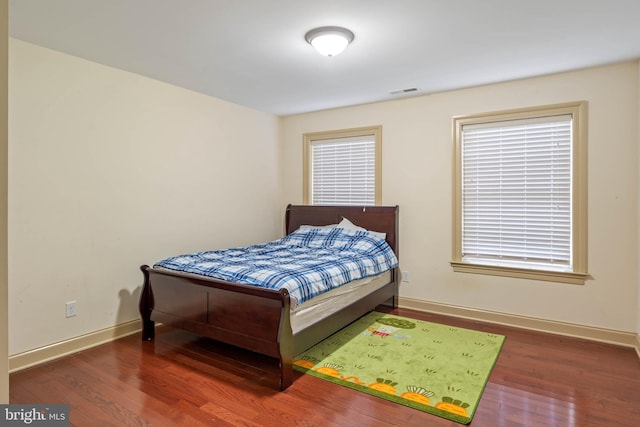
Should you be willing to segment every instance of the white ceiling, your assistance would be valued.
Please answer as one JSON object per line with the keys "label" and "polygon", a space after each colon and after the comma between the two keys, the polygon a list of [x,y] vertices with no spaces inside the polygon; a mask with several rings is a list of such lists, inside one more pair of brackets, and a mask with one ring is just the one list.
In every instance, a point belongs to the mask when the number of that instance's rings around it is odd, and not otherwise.
{"label": "white ceiling", "polygon": [[[640,0],[237,0],[10,0],[10,33],[12,37],[173,84],[262,111],[286,115],[392,99],[399,96],[389,92],[417,87],[412,96],[551,73],[640,58]],[[345,26],[355,33],[355,40],[340,56],[322,57],[304,40],[305,33],[312,28],[327,25]]]}

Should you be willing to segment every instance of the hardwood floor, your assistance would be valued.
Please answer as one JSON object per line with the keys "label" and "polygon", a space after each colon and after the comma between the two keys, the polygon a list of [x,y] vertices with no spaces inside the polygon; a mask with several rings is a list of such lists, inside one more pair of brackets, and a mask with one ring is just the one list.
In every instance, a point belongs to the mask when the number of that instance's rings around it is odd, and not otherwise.
{"label": "hardwood floor", "polygon": [[[142,342],[138,334],[10,375],[10,403],[70,403],[71,425],[78,426],[323,426],[459,426],[459,424],[296,372],[293,385],[284,392],[277,392],[277,365],[275,360],[169,328],[158,328],[155,342]],[[408,317],[506,335],[506,341],[472,422],[472,427],[557,426],[601,427],[640,426],[640,360],[633,349],[403,309],[389,312]]]}

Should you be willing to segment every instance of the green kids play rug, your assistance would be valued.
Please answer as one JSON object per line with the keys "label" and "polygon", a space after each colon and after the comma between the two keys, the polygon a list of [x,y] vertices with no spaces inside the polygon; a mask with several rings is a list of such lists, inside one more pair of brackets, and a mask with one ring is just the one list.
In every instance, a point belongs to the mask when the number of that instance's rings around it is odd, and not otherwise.
{"label": "green kids play rug", "polygon": [[294,369],[310,375],[419,410],[464,424],[470,423],[505,339],[503,335],[496,335],[375,312],[371,312],[313,347],[294,358]]}

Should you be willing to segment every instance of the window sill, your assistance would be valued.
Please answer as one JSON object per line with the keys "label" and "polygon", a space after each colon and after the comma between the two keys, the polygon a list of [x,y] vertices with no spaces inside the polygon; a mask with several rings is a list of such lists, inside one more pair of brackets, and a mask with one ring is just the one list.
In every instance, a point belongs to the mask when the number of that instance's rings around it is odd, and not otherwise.
{"label": "window sill", "polygon": [[474,264],[463,262],[450,261],[454,271],[458,272],[479,274],[499,276],[537,280],[563,283],[583,285],[590,276],[588,273],[565,272],[555,271],[548,271],[509,267]]}

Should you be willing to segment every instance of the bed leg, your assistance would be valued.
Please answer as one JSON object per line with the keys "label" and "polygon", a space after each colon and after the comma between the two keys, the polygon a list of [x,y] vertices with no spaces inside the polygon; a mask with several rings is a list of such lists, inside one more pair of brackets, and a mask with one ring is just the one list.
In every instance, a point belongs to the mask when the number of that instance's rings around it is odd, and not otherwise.
{"label": "bed leg", "polygon": [[151,320],[151,312],[154,305],[153,294],[150,285],[148,267],[147,265],[143,265],[139,268],[143,272],[144,280],[143,289],[141,293],[139,304],[139,309],[142,319],[142,340],[145,341],[154,339],[155,335],[155,322]]}
{"label": "bed leg", "polygon": [[280,355],[279,359],[280,375],[280,390],[282,391],[292,385],[293,379],[293,335],[291,330],[290,317],[290,308],[288,294],[285,290],[285,299],[283,308],[281,321],[282,321],[280,337],[279,338],[279,351]]}
{"label": "bed leg", "polygon": [[398,307],[398,297],[396,293],[391,299],[391,306],[393,309],[397,309]]}
{"label": "bed leg", "polygon": [[143,341],[147,341],[152,340],[155,338],[155,322],[150,320],[149,321],[145,320],[143,320],[142,339]]}
{"label": "bed leg", "polygon": [[280,392],[292,385],[293,379],[293,369],[291,363],[286,364],[280,361]]}
{"label": "bed leg", "polygon": [[398,268],[396,268],[393,273],[394,285],[394,294],[390,301],[391,303],[391,307],[394,309],[398,308],[399,290],[399,279],[400,273]]}

